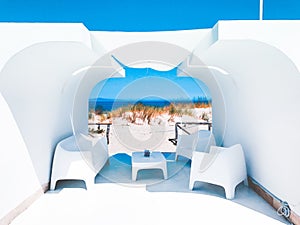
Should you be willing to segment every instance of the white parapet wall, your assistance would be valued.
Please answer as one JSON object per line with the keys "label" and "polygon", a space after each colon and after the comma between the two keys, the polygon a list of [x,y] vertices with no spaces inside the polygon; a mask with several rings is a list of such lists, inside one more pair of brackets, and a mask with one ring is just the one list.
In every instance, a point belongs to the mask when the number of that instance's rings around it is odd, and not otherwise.
{"label": "white parapet wall", "polygon": [[0,222],[7,222],[25,208],[37,191],[41,191],[49,183],[53,153],[56,145],[61,139],[72,134],[72,128],[70,119],[72,110],[73,99],[76,87],[72,78],[74,72],[91,65],[97,60],[99,55],[94,53],[91,48],[91,42],[88,30],[81,24],[0,24],[0,43],[1,49],[0,56],[0,86],[1,102],[0,107],[1,119],[0,160],[0,177],[3,182],[1,186],[0,197],[2,203],[0,209]]}
{"label": "white parapet wall", "polygon": [[300,80],[299,65],[300,53],[296,51],[300,46],[295,30],[300,30],[300,21],[265,21],[233,21],[229,22],[220,22],[218,33],[219,40],[204,52],[199,51],[198,55],[207,65],[218,67],[228,72],[227,78],[233,81],[230,86],[223,84],[220,79],[220,86],[222,87],[226,104],[226,127],[224,139],[224,146],[239,143],[243,145],[246,155],[248,174],[261,185],[278,198],[289,203],[292,209],[299,215],[300,194],[298,190],[300,184],[299,178],[300,164],[298,163],[300,156],[298,149],[300,120],[299,114],[300,110]]}
{"label": "white parapet wall", "polygon": [[[0,138],[0,151],[1,155],[0,160],[0,175],[1,183],[0,194],[1,198],[0,215],[0,224],[2,219],[13,209],[17,207],[20,203],[26,199],[36,191],[40,189],[40,184],[31,161],[27,148],[17,124],[7,103],[0,93]],[[4,221],[1,222],[9,222],[9,218]]]}
{"label": "white parapet wall", "polygon": [[90,65],[97,59],[97,55],[84,45],[78,42],[48,42],[36,44],[21,51],[8,61],[1,72],[0,77],[0,90],[7,102],[19,127],[38,177],[41,184],[49,183],[49,177],[51,166],[52,156],[55,145],[60,139],[72,133],[72,128],[70,118],[72,108],[74,91],[76,87],[69,87],[69,83],[72,82],[72,73],[79,69]]}
{"label": "white parapet wall", "polygon": [[90,34],[86,27],[83,24],[79,23],[68,24],[64,23],[0,23],[0,47],[1,51],[0,64],[0,71],[1,71],[6,62],[14,55],[23,49],[34,44],[43,42],[52,41],[71,41],[83,43],[85,45],[89,48],[91,48]]}
{"label": "white parapet wall", "polygon": [[[80,75],[105,53],[114,51],[117,55],[119,47],[137,42],[150,41],[166,42],[183,48],[199,57],[203,67],[198,71],[208,71],[209,75],[214,75],[216,91],[219,97],[216,102],[225,105],[214,112],[214,120],[224,123],[216,128],[221,135],[219,139],[226,145],[241,143],[246,153],[248,174],[278,197],[289,202],[299,215],[300,196],[297,188],[300,184],[298,179],[300,169],[298,161],[300,157],[297,145],[299,137],[300,117],[298,116],[300,109],[300,77],[298,68],[300,68],[299,35],[294,31],[300,29],[300,21],[222,21],[212,29],[181,31],[155,32],[90,32],[81,24],[56,24],[0,23],[0,122],[5,125],[0,128],[1,137],[6,136],[6,140],[0,139],[0,152],[4,157],[0,157],[0,178],[5,183],[0,192],[1,205],[0,218],[13,210],[41,186],[49,182],[53,152],[58,141],[72,133],[71,118],[74,94],[76,93],[76,75]],[[83,128],[87,122],[87,108],[82,108],[77,104],[76,113],[78,117],[86,116],[75,125]],[[93,70],[96,82],[108,75],[100,76]],[[82,99],[83,107],[87,107],[87,99]],[[88,89],[92,87],[93,83],[88,83]],[[207,64],[213,70],[204,68]],[[15,136],[16,142],[11,144]]]}
{"label": "white parapet wall", "polygon": [[248,20],[250,21],[220,21],[218,24],[218,40],[255,40],[263,42],[277,48],[289,57],[297,67],[300,71],[300,56],[299,52],[300,46],[300,31],[299,33],[300,25],[300,20],[270,20],[254,21]]}
{"label": "white parapet wall", "polygon": [[210,40],[206,40],[206,36],[211,33],[211,29],[199,29],[197,30],[192,30],[172,31],[150,32],[116,32],[94,31],[91,32],[91,36],[101,44],[105,48],[107,52],[114,50],[119,47],[130,44],[140,42],[149,41],[153,41],[165,42],[171,44],[176,45],[185,49],[192,52],[197,45],[202,41],[210,43]]}

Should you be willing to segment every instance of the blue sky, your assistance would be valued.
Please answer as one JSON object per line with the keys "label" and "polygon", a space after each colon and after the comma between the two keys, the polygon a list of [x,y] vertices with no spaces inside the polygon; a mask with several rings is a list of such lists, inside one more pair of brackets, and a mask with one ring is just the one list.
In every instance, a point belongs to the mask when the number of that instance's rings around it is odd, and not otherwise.
{"label": "blue sky", "polygon": [[175,0],[151,0],[147,1],[139,0],[88,0],[84,1],[58,0],[45,1],[39,0],[0,0],[0,21],[8,21],[49,22],[82,22],[91,30],[109,30],[138,31],[167,30],[206,28],[212,27],[219,19],[227,20],[236,19],[258,19],[259,11],[259,0],[187,0],[183,1]]}
{"label": "blue sky", "polygon": [[198,80],[197,81],[190,77],[177,77],[177,68],[167,71],[160,71],[149,68],[135,68],[125,67],[125,78],[111,78],[98,83],[92,91],[89,99],[99,98],[129,100],[133,100],[137,101],[143,99],[164,99],[169,101],[182,100],[192,100],[196,98],[201,97],[207,100],[211,100],[209,91],[206,85],[202,82]]}
{"label": "blue sky", "polygon": [[[211,27],[219,20],[234,20],[238,19],[247,20],[254,20],[259,18],[259,0],[187,0],[183,1],[175,0],[151,0],[147,1],[139,0],[86,0],[86,1],[62,0],[0,0],[0,21],[5,22],[82,22],[91,30],[124,31],[145,31],[186,29],[207,28]],[[264,0],[264,19],[300,19],[300,1],[296,0]]]}
{"label": "blue sky", "polygon": [[[183,1],[175,0],[150,0],[146,1],[140,0],[87,0],[83,1],[65,0],[0,0],[0,22],[78,22],[82,23],[90,30],[117,31],[149,31],[176,30],[210,28],[216,24],[218,20],[255,20],[259,19],[259,12],[260,0],[187,0]],[[300,19],[300,0],[261,0],[264,4],[263,10],[264,14],[264,19]],[[199,86],[189,79],[180,79],[175,76],[170,78],[175,85],[180,81],[181,89],[188,91],[191,96],[196,96],[199,91]],[[103,89],[104,96],[111,97],[116,95],[116,90],[121,90],[129,84],[130,78],[124,81],[118,80],[108,82],[109,85]],[[98,91],[94,91],[91,97],[95,97]],[[146,83],[150,80],[144,80]]]}

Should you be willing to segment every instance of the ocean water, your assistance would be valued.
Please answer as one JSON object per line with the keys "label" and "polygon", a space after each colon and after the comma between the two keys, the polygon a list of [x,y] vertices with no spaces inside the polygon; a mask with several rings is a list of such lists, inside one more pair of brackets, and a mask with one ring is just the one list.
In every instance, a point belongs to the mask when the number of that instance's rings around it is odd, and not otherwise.
{"label": "ocean water", "polygon": [[93,110],[98,111],[96,110],[107,111],[112,111],[117,109],[121,107],[124,107],[137,104],[138,103],[140,103],[146,106],[163,107],[170,105],[171,103],[178,104],[186,104],[195,103],[200,101],[202,103],[209,103],[209,101],[205,99],[197,100],[174,100],[170,101],[162,99],[144,99],[136,101],[134,100],[121,100],[109,99],[99,98],[97,99],[89,99],[89,110]]}
{"label": "ocean water", "polygon": [[123,100],[103,99],[90,99],[89,102],[89,109],[95,109],[95,110],[99,109],[103,111],[111,111],[117,109],[121,107],[125,107],[131,105],[137,104],[138,103],[142,103],[143,105],[159,107],[162,107],[170,105],[170,102],[165,100],[166,101],[160,100],[143,100],[139,101],[129,100]]}

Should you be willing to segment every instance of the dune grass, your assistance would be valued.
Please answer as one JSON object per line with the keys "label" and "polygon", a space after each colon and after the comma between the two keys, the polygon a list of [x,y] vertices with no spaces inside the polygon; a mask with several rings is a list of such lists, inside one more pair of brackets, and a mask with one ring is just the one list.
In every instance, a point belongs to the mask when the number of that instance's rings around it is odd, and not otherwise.
{"label": "dune grass", "polygon": [[193,109],[201,108],[204,109],[211,108],[211,103],[198,102],[196,103],[170,103],[169,105],[162,107],[145,105],[139,102],[133,105],[129,105],[121,107],[110,112],[97,112],[94,110],[89,111],[89,119],[93,119],[93,117],[97,116],[99,122],[110,121],[111,123],[113,118],[121,118],[125,119],[130,123],[136,123],[141,122],[150,124],[156,118],[163,115],[168,118],[168,122],[174,122],[176,117],[188,116],[193,117],[199,117],[195,119],[200,119],[208,121],[212,117],[206,112],[204,112],[200,115],[195,115]]}

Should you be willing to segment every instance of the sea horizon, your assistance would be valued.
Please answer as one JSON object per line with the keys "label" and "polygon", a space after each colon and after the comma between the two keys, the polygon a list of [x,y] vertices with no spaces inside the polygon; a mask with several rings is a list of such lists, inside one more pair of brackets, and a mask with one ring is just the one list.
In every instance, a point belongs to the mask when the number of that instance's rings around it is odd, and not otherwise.
{"label": "sea horizon", "polygon": [[154,98],[132,99],[120,99],[98,98],[93,98],[89,99],[89,110],[95,109],[94,110],[96,111],[97,109],[101,109],[101,111],[112,111],[122,107],[138,104],[138,103],[142,104],[146,106],[161,107],[169,106],[171,104],[191,104],[202,103],[207,104],[211,103],[211,100],[203,97],[196,97],[192,99],[172,99],[168,100],[160,98]]}

